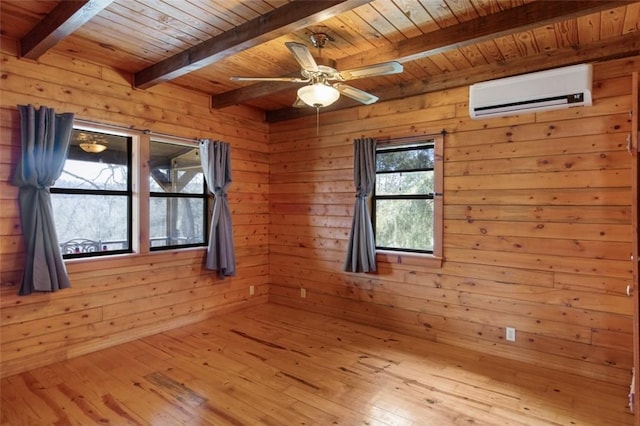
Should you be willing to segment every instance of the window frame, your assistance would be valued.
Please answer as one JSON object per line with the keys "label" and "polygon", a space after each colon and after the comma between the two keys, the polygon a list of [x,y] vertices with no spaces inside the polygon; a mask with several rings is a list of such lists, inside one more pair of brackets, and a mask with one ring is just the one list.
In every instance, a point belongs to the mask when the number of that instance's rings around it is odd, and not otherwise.
{"label": "window frame", "polygon": [[[376,257],[378,261],[392,263],[410,263],[427,264],[426,266],[441,267],[443,257],[442,239],[443,229],[443,200],[444,196],[443,171],[444,131],[439,134],[378,140],[376,144],[376,156],[379,151],[389,151],[389,148],[396,147],[400,148],[407,145],[432,144],[434,152],[434,164],[433,168],[434,178],[434,191],[428,199],[433,199],[433,247],[431,252],[408,249],[385,248],[376,246]],[[376,196],[374,187],[370,201],[372,222],[375,236],[375,206]],[[395,199],[407,198],[405,197],[391,196]],[[415,196],[410,196],[411,200],[420,198]]]}

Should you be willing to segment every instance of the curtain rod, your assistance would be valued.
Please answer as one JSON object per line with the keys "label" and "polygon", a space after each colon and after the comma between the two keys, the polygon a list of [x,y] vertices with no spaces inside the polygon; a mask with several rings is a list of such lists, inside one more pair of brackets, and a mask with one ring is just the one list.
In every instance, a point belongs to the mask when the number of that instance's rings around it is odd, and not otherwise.
{"label": "curtain rod", "polygon": [[188,142],[192,143],[196,142],[196,143],[200,142],[201,138],[186,138],[172,135],[154,132],[148,129],[146,129],[141,131],[143,132],[141,133],[146,134],[151,136],[162,137],[178,141]]}
{"label": "curtain rod", "polygon": [[74,123],[78,123],[78,124],[91,126],[102,127],[110,128],[120,130],[124,130],[130,132],[134,132],[141,133],[144,131],[142,130],[131,127],[126,127],[126,126],[110,124],[99,122],[83,119],[74,118]]}
{"label": "curtain rod", "polygon": [[109,124],[82,119],[74,119],[74,122],[83,125],[100,127],[105,128],[110,128],[123,131],[132,132],[153,136],[161,137],[174,140],[192,143],[201,141],[197,138],[187,138],[166,134],[153,132],[149,129],[138,129],[134,127],[130,127],[119,125]]}

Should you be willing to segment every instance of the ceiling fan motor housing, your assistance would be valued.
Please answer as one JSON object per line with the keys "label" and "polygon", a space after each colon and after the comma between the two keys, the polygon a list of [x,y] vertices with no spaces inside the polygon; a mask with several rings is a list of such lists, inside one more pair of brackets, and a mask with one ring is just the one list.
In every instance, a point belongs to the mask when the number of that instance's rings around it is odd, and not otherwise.
{"label": "ceiling fan motor housing", "polygon": [[302,69],[301,74],[305,77],[310,79],[312,83],[321,82],[325,83],[329,80],[344,81],[344,79],[336,69],[334,68],[322,65],[318,65],[318,71],[308,70]]}

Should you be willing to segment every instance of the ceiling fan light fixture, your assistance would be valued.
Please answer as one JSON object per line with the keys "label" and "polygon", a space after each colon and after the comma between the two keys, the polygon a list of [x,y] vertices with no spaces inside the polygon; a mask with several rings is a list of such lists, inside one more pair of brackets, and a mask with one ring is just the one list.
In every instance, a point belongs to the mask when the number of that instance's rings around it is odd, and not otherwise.
{"label": "ceiling fan light fixture", "polygon": [[298,89],[297,94],[300,99],[306,104],[313,107],[326,107],[334,103],[339,99],[340,95],[339,91],[330,85],[318,82],[313,84],[304,86]]}
{"label": "ceiling fan light fixture", "polygon": [[90,153],[98,153],[102,152],[107,149],[106,145],[101,144],[96,142],[84,142],[79,144],[80,148],[84,151]]}
{"label": "ceiling fan light fixture", "polygon": [[106,139],[102,136],[98,135],[90,135],[84,132],[79,132],[76,137],[78,142],[78,146],[84,151],[90,153],[100,153],[107,149],[107,143]]}

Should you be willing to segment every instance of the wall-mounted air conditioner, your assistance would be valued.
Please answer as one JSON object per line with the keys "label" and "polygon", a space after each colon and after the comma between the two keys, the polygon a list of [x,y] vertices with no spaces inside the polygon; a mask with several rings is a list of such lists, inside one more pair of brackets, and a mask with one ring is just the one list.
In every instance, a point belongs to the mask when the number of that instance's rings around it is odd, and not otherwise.
{"label": "wall-mounted air conditioner", "polygon": [[472,119],[477,119],[503,116],[580,106],[590,106],[592,102],[592,66],[588,64],[582,64],[478,83],[470,86],[469,107],[469,112]]}

